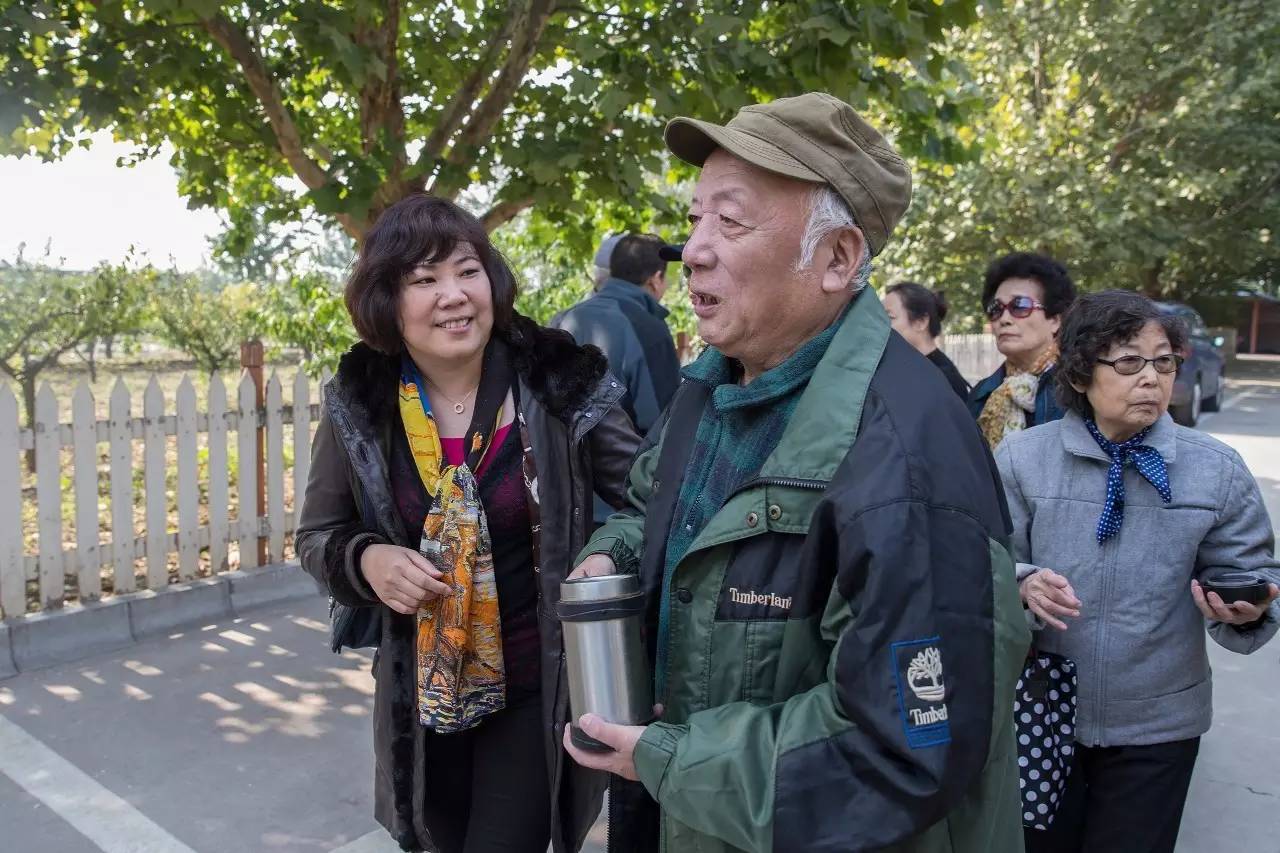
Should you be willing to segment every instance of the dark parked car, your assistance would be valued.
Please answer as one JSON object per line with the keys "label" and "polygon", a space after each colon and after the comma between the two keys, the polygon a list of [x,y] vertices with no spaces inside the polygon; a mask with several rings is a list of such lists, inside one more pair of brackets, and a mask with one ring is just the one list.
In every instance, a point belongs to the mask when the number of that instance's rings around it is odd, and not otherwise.
{"label": "dark parked car", "polygon": [[1186,426],[1195,426],[1201,412],[1213,412],[1219,409],[1224,389],[1225,359],[1221,353],[1222,337],[1212,337],[1201,316],[1190,307],[1177,303],[1157,303],[1162,312],[1179,317],[1189,331],[1187,348],[1183,354],[1185,361],[1176,378],[1170,408],[1170,412],[1175,421]]}

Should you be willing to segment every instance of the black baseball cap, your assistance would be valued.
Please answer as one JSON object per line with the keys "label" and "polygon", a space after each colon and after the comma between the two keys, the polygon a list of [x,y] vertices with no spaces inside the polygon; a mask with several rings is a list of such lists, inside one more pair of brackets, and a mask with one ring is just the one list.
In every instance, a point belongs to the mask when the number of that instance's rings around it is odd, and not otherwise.
{"label": "black baseball cap", "polygon": [[659,257],[663,260],[669,262],[681,262],[684,244],[667,244],[660,247],[658,251]]}

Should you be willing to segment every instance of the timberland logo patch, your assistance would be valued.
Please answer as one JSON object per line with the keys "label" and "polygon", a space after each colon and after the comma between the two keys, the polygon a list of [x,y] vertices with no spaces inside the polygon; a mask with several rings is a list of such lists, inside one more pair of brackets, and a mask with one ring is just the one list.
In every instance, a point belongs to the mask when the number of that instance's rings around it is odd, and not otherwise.
{"label": "timberland logo patch", "polygon": [[899,709],[907,743],[913,750],[948,743],[950,739],[948,707],[945,703],[946,691],[942,659],[940,637],[934,637],[893,643],[890,648]]}
{"label": "timberland logo patch", "polygon": [[761,604],[783,610],[790,610],[792,603],[792,597],[781,597],[773,593],[758,593],[752,590],[741,591],[731,586],[729,590],[731,598],[734,604],[751,605]]}
{"label": "timberland logo patch", "polygon": [[914,694],[920,699],[927,702],[941,702],[945,697],[945,688],[942,678],[942,667],[940,653],[936,647],[932,646],[924,649],[912,658],[907,670],[908,685]]}

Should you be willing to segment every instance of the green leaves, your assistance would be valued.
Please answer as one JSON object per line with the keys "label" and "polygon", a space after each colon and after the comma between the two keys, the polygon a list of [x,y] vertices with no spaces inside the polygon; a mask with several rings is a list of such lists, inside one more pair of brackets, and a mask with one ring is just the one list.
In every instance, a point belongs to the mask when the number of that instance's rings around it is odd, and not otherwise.
{"label": "green leaves", "polygon": [[197,274],[169,272],[156,275],[151,304],[152,331],[161,340],[191,356],[207,374],[235,364],[241,342],[260,336],[258,324],[261,295],[257,286],[245,283],[223,286]]}
{"label": "green leaves", "polygon": [[270,283],[263,288],[255,312],[255,328],[275,345],[294,348],[302,352],[305,367],[311,375],[319,375],[322,368],[336,369],[339,357],[357,340],[344,304],[340,282],[321,272],[298,273],[294,272],[281,281]]}
{"label": "green leaves", "polygon": [[1280,65],[1259,61],[1266,44],[1280,44],[1280,6],[1256,0],[1217,4],[1152,0],[1115,5],[1074,0],[1052,6],[1019,1],[1002,10],[988,10],[980,26],[956,36],[946,50],[964,59],[985,93],[985,108],[969,111],[971,129],[960,128],[959,139],[971,135],[979,157],[970,163],[945,157],[957,165],[917,164],[913,207],[885,257],[886,279],[899,274],[947,289],[960,321],[977,325],[982,270],[996,254],[1017,249],[1043,250],[1059,257],[1084,288],[1133,287],[1160,297],[1192,301],[1202,308],[1242,285],[1274,286],[1280,278],[1280,251],[1263,234],[1280,216],[1280,134],[1275,133],[1275,117],[1280,114]]}
{"label": "green leaves", "polygon": [[[639,184],[633,169],[662,152],[661,126],[677,113],[724,120],[743,104],[815,88],[868,99],[914,152],[950,156],[937,111],[955,95],[955,76],[917,74],[912,68],[936,65],[937,34],[974,12],[978,0],[958,0],[939,6],[931,0],[804,0],[783,4],[707,0],[691,10],[642,0],[589,1],[539,16],[540,3],[520,4],[532,13],[511,19],[508,4],[404,0],[392,21],[384,4],[219,3],[214,0],[46,0],[40,3],[0,0],[6,24],[0,33],[6,87],[16,95],[0,105],[0,152],[59,156],[87,130],[105,128],[152,151],[164,140],[176,148],[181,187],[198,203],[224,210],[233,228],[247,233],[254,218],[283,219],[317,211],[359,238],[384,207],[408,192],[427,189],[451,195],[479,188],[497,197],[529,199],[550,220],[608,204],[600,169],[619,170],[629,188]],[[889,76],[878,57],[902,58]]]}
{"label": "green leaves", "polygon": [[0,371],[22,384],[29,423],[35,418],[31,408],[38,375],[72,350],[100,339],[137,334],[143,323],[149,269],[136,269],[130,261],[120,265],[101,265],[89,273],[61,270],[53,263],[48,250],[36,261],[27,260],[21,249],[14,261],[0,261]]}

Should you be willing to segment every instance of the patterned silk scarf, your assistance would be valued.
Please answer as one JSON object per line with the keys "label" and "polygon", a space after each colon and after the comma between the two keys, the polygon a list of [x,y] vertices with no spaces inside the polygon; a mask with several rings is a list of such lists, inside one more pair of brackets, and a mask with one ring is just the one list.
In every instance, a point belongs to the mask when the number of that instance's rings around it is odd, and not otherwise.
{"label": "patterned silk scarf", "polygon": [[1123,468],[1131,460],[1139,472],[1157,491],[1165,503],[1171,502],[1171,490],[1166,465],[1160,453],[1154,448],[1143,444],[1151,427],[1147,427],[1122,443],[1112,442],[1103,435],[1092,418],[1085,421],[1088,430],[1098,444],[1110,458],[1111,462],[1108,472],[1104,507],[1096,528],[1096,537],[1099,544],[1117,533],[1123,521],[1125,496]]}
{"label": "patterned silk scarf", "polygon": [[1059,352],[1055,341],[1040,356],[1029,372],[1017,372],[1006,362],[1006,376],[1003,382],[988,398],[978,418],[979,426],[989,446],[993,451],[1006,436],[1026,428],[1025,412],[1034,412],[1036,395],[1040,375],[1057,361]]}
{"label": "patterned silk scarf", "polygon": [[431,600],[419,610],[416,635],[417,695],[420,723],[444,734],[474,727],[484,716],[505,707],[505,676],[498,597],[490,536],[475,473],[501,423],[503,404],[512,386],[510,367],[500,346],[491,343],[486,352],[472,423],[465,434],[467,453],[464,463],[453,467],[445,462],[438,431],[419,371],[407,355],[402,361],[399,407],[409,447],[430,501],[418,550],[441,572],[454,595]]}

